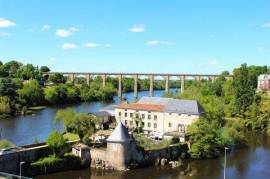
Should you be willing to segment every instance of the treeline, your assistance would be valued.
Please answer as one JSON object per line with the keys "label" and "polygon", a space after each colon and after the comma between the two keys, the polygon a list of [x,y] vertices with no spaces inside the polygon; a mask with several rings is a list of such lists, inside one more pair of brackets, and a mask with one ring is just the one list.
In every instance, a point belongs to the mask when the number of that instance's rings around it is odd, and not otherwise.
{"label": "treeline", "polygon": [[5,118],[12,115],[24,113],[31,107],[43,105],[77,103],[83,101],[108,101],[113,100],[113,98],[116,93],[115,87],[109,81],[104,89],[103,87],[102,89],[99,77],[98,77],[92,81],[90,87],[85,83],[73,83],[68,81],[67,78],[60,74],[56,74],[48,76],[44,75],[44,72],[50,72],[49,68],[45,66],[40,67],[36,67],[31,64],[23,65],[22,63],[15,61],[11,61],[4,64],[0,62],[0,117]]}
{"label": "treeline", "polygon": [[[266,131],[270,136],[270,100],[265,91],[260,92],[256,92],[258,75],[270,73],[269,67],[265,66],[247,66],[247,64],[242,64],[241,67],[233,70],[233,78],[227,81],[223,75],[213,82],[207,81],[198,81],[188,82],[187,87],[184,93],[178,96],[168,95],[172,97],[186,99],[197,99],[206,112],[203,117],[188,128],[188,134],[189,138],[192,143],[189,153],[194,158],[210,158],[218,156],[224,152],[224,147],[228,147],[232,148],[241,146],[245,142],[244,131],[247,130],[257,130]],[[228,74],[228,72],[224,72],[223,74]]]}

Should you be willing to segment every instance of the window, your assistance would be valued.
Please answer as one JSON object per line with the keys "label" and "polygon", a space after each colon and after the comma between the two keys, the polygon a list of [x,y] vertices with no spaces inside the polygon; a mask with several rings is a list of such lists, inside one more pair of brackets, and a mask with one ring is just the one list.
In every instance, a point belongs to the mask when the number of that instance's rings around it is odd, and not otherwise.
{"label": "window", "polygon": [[120,115],[118,116],[121,116],[121,112],[117,113]]}
{"label": "window", "polygon": [[127,120],[125,120],[125,127],[127,124]]}
{"label": "window", "polygon": [[157,115],[154,115],[154,120],[157,120]]}
{"label": "window", "polygon": [[148,115],[148,119],[151,119],[151,115]]}
{"label": "window", "polygon": [[142,119],[145,119],[145,114],[142,114]]}
{"label": "window", "polygon": [[132,118],[133,117],[133,113],[130,113],[130,117]]}
{"label": "window", "polygon": [[168,126],[171,127],[172,127],[172,123],[169,123]]}
{"label": "window", "polygon": [[146,126],[151,127],[151,123],[147,123],[149,124]]}
{"label": "window", "polygon": [[136,114],[136,118],[139,118],[139,114],[137,112]]}
{"label": "window", "polygon": [[125,111],[125,117],[127,117],[127,113]]}
{"label": "window", "polygon": [[154,128],[157,128],[157,123],[154,123]]}

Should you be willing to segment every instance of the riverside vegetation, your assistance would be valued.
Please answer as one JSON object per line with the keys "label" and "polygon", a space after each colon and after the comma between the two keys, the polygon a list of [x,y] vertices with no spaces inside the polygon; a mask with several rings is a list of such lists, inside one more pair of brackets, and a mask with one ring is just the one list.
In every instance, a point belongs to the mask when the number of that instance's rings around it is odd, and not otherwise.
{"label": "riverside vegetation", "polygon": [[187,83],[186,88],[184,93],[180,95],[167,94],[166,96],[169,97],[183,99],[197,99],[205,111],[205,115],[196,122],[189,126],[187,131],[189,139],[191,142],[191,147],[189,150],[190,157],[200,159],[217,157],[224,151],[224,147],[237,148],[245,143],[245,138],[244,134],[245,130],[258,130],[266,133],[270,136],[270,98],[267,96],[265,91],[256,93],[257,83],[257,77],[261,74],[270,73],[268,66],[247,66],[247,64],[242,64],[240,68],[233,69],[233,78],[227,81],[224,76],[229,72],[223,72],[221,76],[213,82],[204,80]]}
{"label": "riverside vegetation", "polygon": [[[13,115],[20,114],[26,114],[31,113],[31,110],[37,110],[42,108],[47,105],[69,104],[81,102],[102,101],[112,101],[117,92],[118,79],[114,77],[107,77],[106,87],[102,88],[102,79],[99,75],[90,81],[90,86],[86,84],[86,80],[82,77],[75,78],[74,84],[66,79],[63,75],[57,73],[49,76],[43,74],[51,70],[46,66],[36,67],[31,64],[27,64],[25,65],[16,61],[10,61],[5,63],[0,62],[0,118],[6,118]],[[123,92],[132,92],[134,83],[132,78],[125,77],[123,80]],[[138,82],[138,90],[149,90],[149,80],[145,79],[140,79]],[[154,84],[154,89],[164,89],[164,84],[162,80],[156,80]],[[171,81],[171,87],[179,87],[178,81]]]}

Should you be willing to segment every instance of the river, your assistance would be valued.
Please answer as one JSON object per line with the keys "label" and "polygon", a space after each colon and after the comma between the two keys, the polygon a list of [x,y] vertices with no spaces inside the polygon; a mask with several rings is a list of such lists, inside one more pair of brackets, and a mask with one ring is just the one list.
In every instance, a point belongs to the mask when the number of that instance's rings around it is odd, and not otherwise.
{"label": "river", "polygon": [[[109,104],[115,103],[119,103],[119,98],[115,97],[114,101],[110,103],[94,102],[85,103],[81,103],[73,105],[55,106],[51,106],[44,109],[36,112],[32,115],[18,116],[8,119],[0,120],[0,137],[8,140],[17,145],[21,145],[30,144],[36,141],[40,142],[45,141],[49,133],[54,130],[61,131],[63,130],[63,126],[62,122],[55,122],[54,120],[56,112],[60,109],[64,109],[69,107],[74,109],[75,111],[88,113],[97,111],[103,107]],[[134,100],[133,92],[129,93],[124,93],[123,96],[130,102]],[[148,91],[142,91],[138,93],[138,97],[146,96],[150,95]],[[164,90],[155,90],[154,95],[157,96],[161,96],[164,94]],[[170,92],[177,92],[177,89],[170,89]]]}
{"label": "river", "polygon": [[[125,172],[104,172],[92,169],[88,169],[64,172],[35,177],[39,179],[118,179],[122,179],[126,178],[131,179],[208,179],[223,179],[224,156],[219,158],[208,160],[185,160],[180,168],[176,169],[171,169],[167,167],[162,168],[158,167],[151,167],[133,170]],[[18,116],[12,119],[2,120],[0,122],[0,126],[2,129],[2,137],[7,139],[18,145],[27,144],[32,143],[35,138],[43,142],[52,130],[62,131],[63,127],[62,123],[55,123],[53,119],[58,109],[70,107],[79,112],[93,112],[109,104],[97,102],[92,103],[83,103],[70,106],[65,106],[49,107],[38,112],[34,115],[24,116]],[[266,179],[270,179],[270,137],[260,133],[246,133],[246,140],[247,146],[248,147],[233,151],[227,155],[226,178],[229,179],[256,179],[254,178]],[[128,101],[134,100],[133,93],[125,93],[124,95]],[[155,96],[162,96],[165,91],[155,91]],[[143,91],[145,92],[139,92],[139,96],[147,96],[149,92]],[[118,99],[116,98],[114,103],[117,103]],[[177,90],[173,89],[171,90],[174,92]],[[184,175],[183,171],[187,171]]]}
{"label": "river", "polygon": [[[196,179],[222,179],[223,177],[224,157],[219,157],[219,158],[208,160],[188,160],[184,161],[183,166],[177,169],[172,169],[168,167],[163,168],[157,167],[151,167],[139,169],[132,170],[125,172],[104,172],[93,169],[88,169],[64,172],[63,172],[36,177],[39,179],[127,179]],[[233,151],[227,155],[227,159],[226,176],[227,179],[270,179],[270,137],[260,133],[247,133],[246,136],[248,147]],[[184,174],[181,173],[184,171],[189,171]]]}

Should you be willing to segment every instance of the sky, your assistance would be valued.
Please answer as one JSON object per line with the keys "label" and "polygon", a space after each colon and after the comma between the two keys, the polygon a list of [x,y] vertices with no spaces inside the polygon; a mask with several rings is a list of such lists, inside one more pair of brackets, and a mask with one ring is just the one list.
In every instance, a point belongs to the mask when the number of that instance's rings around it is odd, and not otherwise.
{"label": "sky", "polygon": [[0,0],[0,60],[4,62],[15,60],[40,66],[47,65],[53,71],[94,72],[114,72],[177,73],[194,73],[217,74],[225,70],[231,71],[243,63],[250,65],[269,65],[270,59],[270,0],[249,1],[245,0],[161,0],[66,0],[29,0],[25,1],[17,0]]}

